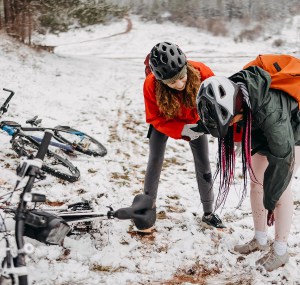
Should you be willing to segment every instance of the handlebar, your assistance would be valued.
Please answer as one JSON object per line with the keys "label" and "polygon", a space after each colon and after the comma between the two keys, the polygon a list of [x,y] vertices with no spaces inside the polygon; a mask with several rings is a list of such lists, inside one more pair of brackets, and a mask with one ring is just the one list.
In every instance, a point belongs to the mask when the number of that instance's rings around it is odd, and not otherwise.
{"label": "handlebar", "polygon": [[15,93],[14,91],[4,88],[3,89],[4,91],[9,92],[10,92],[10,94],[6,100],[5,101],[0,108],[0,115],[1,115],[7,112],[7,111],[9,104],[9,103],[11,99]]}

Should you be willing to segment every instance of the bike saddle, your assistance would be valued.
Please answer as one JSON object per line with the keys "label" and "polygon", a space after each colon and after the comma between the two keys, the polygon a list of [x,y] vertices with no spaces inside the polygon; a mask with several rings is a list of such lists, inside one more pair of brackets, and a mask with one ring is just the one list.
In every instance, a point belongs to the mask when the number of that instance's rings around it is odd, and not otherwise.
{"label": "bike saddle", "polygon": [[38,126],[42,121],[42,119],[38,119],[38,116],[34,116],[34,117],[26,121],[26,123],[31,125]]}
{"label": "bike saddle", "polygon": [[119,219],[133,219],[134,222],[136,227],[141,230],[146,229],[147,229],[153,226],[156,220],[156,207],[154,206],[154,202],[153,198],[148,195],[142,194],[140,194],[135,196],[132,204],[131,207],[123,208],[117,210],[114,214],[115,217]]}

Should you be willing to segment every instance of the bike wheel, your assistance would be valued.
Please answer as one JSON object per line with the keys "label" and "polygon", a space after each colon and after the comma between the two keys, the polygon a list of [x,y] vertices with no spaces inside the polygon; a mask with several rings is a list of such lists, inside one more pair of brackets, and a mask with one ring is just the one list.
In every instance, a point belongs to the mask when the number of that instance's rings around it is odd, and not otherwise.
{"label": "bike wheel", "polygon": [[[80,174],[78,168],[73,165],[70,161],[58,155],[50,150],[48,150],[43,162],[42,170],[51,175],[56,177],[67,181],[72,182],[78,181]],[[12,145],[12,149],[20,156],[35,157],[37,151],[40,144],[29,137],[23,136],[15,136],[11,141]]]}
{"label": "bike wheel", "polygon": [[82,132],[67,126],[56,126],[54,129],[54,137],[59,141],[65,143],[70,144],[75,150],[88,155],[95,156],[99,156],[104,157],[107,153],[107,149],[98,141],[92,137]]}

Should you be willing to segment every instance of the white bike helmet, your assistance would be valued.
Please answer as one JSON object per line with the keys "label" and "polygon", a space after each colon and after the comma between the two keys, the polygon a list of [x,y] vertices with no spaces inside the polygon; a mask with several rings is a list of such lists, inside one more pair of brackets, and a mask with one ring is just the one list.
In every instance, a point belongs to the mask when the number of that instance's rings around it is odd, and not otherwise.
{"label": "white bike helmet", "polygon": [[212,136],[222,138],[227,134],[228,128],[231,121],[235,114],[235,104],[237,95],[239,91],[239,87],[237,85],[227,78],[222,76],[212,76],[202,82],[198,92],[196,101],[198,113],[204,125]]}

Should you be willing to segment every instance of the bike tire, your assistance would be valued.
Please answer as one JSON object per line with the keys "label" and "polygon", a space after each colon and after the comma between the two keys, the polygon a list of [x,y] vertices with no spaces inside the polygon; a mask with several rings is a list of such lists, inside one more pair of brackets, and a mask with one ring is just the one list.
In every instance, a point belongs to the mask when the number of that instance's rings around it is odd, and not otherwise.
{"label": "bike tire", "polygon": [[54,129],[54,136],[58,141],[69,144],[70,145],[77,151],[91,156],[98,156],[102,157],[106,155],[107,154],[107,150],[105,146],[97,140],[94,138],[80,131],[67,126],[56,126]]}
{"label": "bike tire", "polygon": [[[50,150],[48,150],[43,162],[42,170],[51,175],[58,178],[65,180],[69,182],[74,182],[78,181],[80,177],[80,173],[78,168],[73,165],[70,161],[62,157]],[[35,156],[39,146],[39,143],[35,141],[31,138],[27,136],[16,136],[11,140],[12,148],[16,153],[20,156],[34,157]]]}

